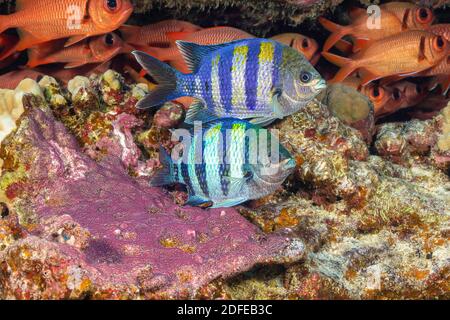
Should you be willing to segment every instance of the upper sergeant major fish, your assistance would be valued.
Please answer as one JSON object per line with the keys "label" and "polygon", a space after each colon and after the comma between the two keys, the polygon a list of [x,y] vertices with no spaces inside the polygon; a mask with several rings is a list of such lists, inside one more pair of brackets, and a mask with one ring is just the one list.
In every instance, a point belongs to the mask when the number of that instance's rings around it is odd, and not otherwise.
{"label": "upper sergeant major fish", "polygon": [[381,5],[380,24],[381,28],[369,28],[367,24],[368,14],[365,9],[356,9],[357,14],[353,14],[354,21],[351,25],[343,26],[336,24],[322,17],[319,18],[319,22],[329,31],[332,33],[325,43],[323,50],[328,51],[341,39],[347,35],[351,35],[354,39],[353,52],[357,52],[366,47],[374,41],[378,40],[409,30],[426,30],[431,24],[434,18],[432,11],[427,8],[418,7],[411,4],[398,3],[397,2]]}
{"label": "upper sergeant major fish", "polygon": [[202,28],[186,21],[176,20],[165,20],[152,24],[140,27],[141,26],[124,25],[120,27],[120,31],[124,40],[128,43],[135,46],[141,50],[140,46],[147,47],[163,47],[161,48],[169,47],[171,43],[171,39],[168,37],[168,33],[175,32],[193,33],[202,29]]}
{"label": "upper sergeant major fish", "polygon": [[133,7],[129,0],[62,0],[58,1],[38,0],[16,0],[16,12],[8,15],[0,16],[0,33],[9,28],[17,28],[20,38],[18,44],[0,55],[1,60],[16,51],[21,51],[45,42],[57,39],[70,37],[64,46],[69,46],[91,36],[99,35],[113,31],[125,22],[132,15]]}
{"label": "upper sergeant major fish", "polygon": [[[190,144],[183,145],[181,157],[176,154],[172,157],[161,147],[160,152],[160,162],[163,168],[155,174],[149,183],[153,186],[163,186],[178,183],[186,185],[189,196],[187,205],[216,208],[234,206],[249,200],[261,198],[275,191],[294,170],[296,163],[289,153],[279,142],[277,138],[268,130],[243,120],[227,118],[208,123],[200,130],[190,129]],[[183,135],[183,141],[188,141]]]}
{"label": "upper sergeant major fish", "polygon": [[102,63],[111,59],[121,53],[131,52],[134,49],[130,46],[122,41],[119,36],[114,33],[109,33],[107,34],[91,38],[81,43],[65,48],[58,48],[54,51],[51,43],[46,43],[36,48],[32,48],[28,50],[29,59],[27,66],[31,68],[44,64],[59,63],[66,63],[65,68],[73,68],[93,63]]}
{"label": "upper sergeant major fish", "polygon": [[364,74],[361,85],[365,85],[370,82],[384,77],[397,76],[414,75],[419,73],[434,66],[449,54],[449,44],[442,36],[436,35],[426,31],[418,31],[416,30],[388,37],[373,43],[368,47],[350,58],[345,58],[326,52],[321,53],[328,61],[341,67],[341,68],[332,81],[335,82],[340,82],[358,69],[363,69]]}
{"label": "upper sergeant major fish", "polygon": [[266,125],[274,121],[296,112],[317,96],[326,86],[325,82],[305,57],[292,48],[272,40],[255,38],[237,41],[220,45],[204,46],[178,41],[177,43],[188,65],[193,73],[189,74],[182,74],[164,63],[142,52],[132,52],[138,61],[158,83],[157,88],[138,103],[138,108],[148,108],[184,96],[189,96],[199,99],[187,110],[186,123],[191,123],[196,120],[207,122],[218,118],[229,117],[241,119],[251,119],[251,122]]}

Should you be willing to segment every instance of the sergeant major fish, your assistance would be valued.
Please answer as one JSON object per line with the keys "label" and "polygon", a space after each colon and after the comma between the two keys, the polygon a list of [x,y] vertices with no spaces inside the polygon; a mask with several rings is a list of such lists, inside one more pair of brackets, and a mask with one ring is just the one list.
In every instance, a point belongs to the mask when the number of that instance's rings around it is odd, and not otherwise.
{"label": "sergeant major fish", "polygon": [[[289,153],[268,130],[243,120],[228,118],[208,123],[206,129],[198,131],[191,130],[190,144],[184,145],[183,156],[178,159],[173,160],[164,149],[160,147],[160,161],[163,167],[151,180],[151,186],[162,186],[177,183],[186,184],[189,195],[188,205],[207,207],[230,207],[252,199],[257,199],[275,191],[295,168],[296,163]],[[278,152],[278,160],[273,158],[274,152]],[[260,143],[262,137],[267,143]]]}
{"label": "sergeant major fish", "polygon": [[197,120],[205,122],[224,117],[231,117],[241,119],[251,119],[252,123],[267,125],[276,119],[280,119],[297,111],[314,98],[326,87],[325,82],[320,75],[301,53],[290,47],[271,40],[255,38],[236,41],[219,45],[203,46],[181,41],[176,42],[193,74],[183,74],[158,60],[142,52],[137,51],[133,53],[140,64],[146,69],[159,85],[148,95],[137,104],[138,108],[146,108],[158,105],[170,100],[185,96],[189,96],[199,99],[189,108],[186,118],[186,123],[191,123]]}

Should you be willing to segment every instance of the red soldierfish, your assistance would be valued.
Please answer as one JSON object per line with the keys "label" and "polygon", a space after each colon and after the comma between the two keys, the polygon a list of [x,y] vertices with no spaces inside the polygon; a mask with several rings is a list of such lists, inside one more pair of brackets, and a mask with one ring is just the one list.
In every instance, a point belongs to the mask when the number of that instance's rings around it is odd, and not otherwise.
{"label": "red soldierfish", "polygon": [[417,74],[434,66],[449,54],[449,43],[441,36],[430,33],[426,31],[411,31],[399,34],[375,42],[362,51],[357,53],[350,58],[345,58],[326,52],[321,53],[328,61],[341,67],[341,68],[332,81],[335,82],[340,82],[358,69],[364,70],[364,76],[362,80],[362,85],[365,85],[374,80],[391,76],[401,76]]}
{"label": "red soldierfish", "polygon": [[0,61],[15,51],[21,51],[52,40],[70,37],[66,44],[68,46],[89,37],[110,32],[116,29],[128,19],[132,12],[133,8],[129,0],[61,0],[57,1],[39,0],[16,0],[16,12],[5,16],[0,16],[0,33],[9,28],[17,28],[20,38],[19,43],[14,47],[0,55]]}
{"label": "red soldierfish", "polygon": [[60,63],[66,63],[65,68],[73,68],[92,63],[102,63],[111,59],[121,53],[130,52],[134,49],[127,44],[125,44],[119,36],[114,33],[109,33],[104,35],[95,37],[83,42],[67,48],[61,48],[54,50],[54,44],[57,48],[58,44],[49,43],[29,50],[29,60],[27,66],[32,68],[43,64]]}
{"label": "red soldierfish", "polygon": [[192,33],[201,30],[202,28],[186,21],[176,20],[166,20],[153,24],[140,27],[127,25],[120,27],[120,30],[123,40],[139,49],[140,46],[147,47],[169,47],[172,41],[167,35],[169,32],[181,32]]}
{"label": "red soldierfish", "polygon": [[353,52],[357,52],[366,47],[374,41],[378,40],[409,30],[425,30],[430,26],[434,18],[431,10],[427,8],[423,8],[404,3],[395,2],[386,4],[380,6],[381,10],[380,21],[381,28],[369,28],[367,22],[370,18],[365,9],[354,9],[350,16],[354,19],[353,24],[346,26],[341,26],[322,17],[318,20],[328,31],[333,32],[324,45],[324,51],[328,51],[341,39],[348,34],[354,38]]}

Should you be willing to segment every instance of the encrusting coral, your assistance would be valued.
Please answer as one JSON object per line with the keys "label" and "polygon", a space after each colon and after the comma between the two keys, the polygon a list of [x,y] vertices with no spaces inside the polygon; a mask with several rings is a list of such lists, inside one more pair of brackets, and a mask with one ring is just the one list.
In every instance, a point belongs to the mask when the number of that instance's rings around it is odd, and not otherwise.
{"label": "encrusting coral", "polygon": [[[364,141],[364,133],[343,123],[325,104],[315,102],[273,126],[279,130],[281,143],[295,156],[298,168],[277,193],[235,209],[209,210],[179,206],[183,203],[183,192],[148,187],[148,178],[158,165],[158,144],[171,147],[169,128],[176,127],[184,117],[184,110],[178,104],[167,104],[154,114],[136,110],[133,105],[149,91],[144,84],[127,83],[119,73],[109,71],[89,78],[77,78],[70,82],[67,90],[48,76],[32,86],[38,91],[24,97],[25,112],[17,120],[17,127],[2,143],[0,156],[5,162],[0,182],[2,209],[0,224],[0,258],[7,262],[0,268],[1,297],[10,298],[214,298],[272,298],[276,299],[333,298],[447,298],[449,291],[449,231],[450,183],[448,175],[448,107],[431,120],[379,125],[373,149]],[[34,281],[22,282],[31,272]]]}
{"label": "encrusting coral", "polygon": [[193,298],[200,288],[218,277],[225,277],[248,269],[257,263],[291,263],[303,257],[303,244],[297,240],[275,235],[266,236],[232,209],[203,210],[199,208],[181,207],[175,204],[170,194],[161,189],[148,187],[145,180],[130,178],[120,156],[109,154],[96,161],[82,152],[77,141],[53,115],[41,95],[25,95],[24,100],[25,111],[19,120],[17,130],[3,141],[0,156],[5,162],[0,184],[5,197],[8,214],[0,219],[1,250],[0,287],[0,298],[140,298]]}

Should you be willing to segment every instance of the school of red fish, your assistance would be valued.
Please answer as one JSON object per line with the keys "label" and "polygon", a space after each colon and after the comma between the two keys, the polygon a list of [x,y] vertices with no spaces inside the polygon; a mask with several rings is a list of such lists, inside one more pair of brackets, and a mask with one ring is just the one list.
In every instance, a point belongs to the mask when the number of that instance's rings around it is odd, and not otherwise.
{"label": "school of red fish", "polygon": [[[205,28],[181,20],[167,20],[140,27],[125,24],[134,10],[130,0],[64,0],[60,1],[40,0],[17,0],[15,13],[0,16],[0,75],[0,88],[14,88],[20,80],[27,77],[36,78],[47,73],[65,83],[76,75],[100,72],[112,67],[119,68],[136,81],[151,83],[130,54],[135,49],[145,52],[185,73],[190,72],[176,45],[177,39],[204,45],[209,45],[256,37],[240,29],[225,26]],[[367,96],[374,104],[376,117],[380,118],[400,109],[437,102],[446,105],[450,83],[450,24],[432,24],[436,20],[431,9],[404,2],[392,2],[380,5],[380,14],[375,28],[366,22],[371,18],[364,8],[352,8],[349,12],[351,24],[343,26],[322,17],[318,21],[331,34],[324,43],[322,53],[316,40],[298,33],[283,33],[270,38],[297,49],[315,66],[322,57],[340,68],[328,79],[330,83],[341,82],[356,89]],[[75,17],[68,21],[67,12],[70,5]],[[23,52],[26,52],[27,59],[22,63]],[[184,103],[189,103],[189,99],[179,99]],[[338,50],[339,54],[332,53],[331,50]],[[55,67],[55,63],[64,65]]]}

